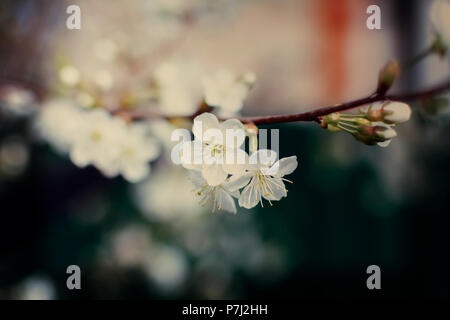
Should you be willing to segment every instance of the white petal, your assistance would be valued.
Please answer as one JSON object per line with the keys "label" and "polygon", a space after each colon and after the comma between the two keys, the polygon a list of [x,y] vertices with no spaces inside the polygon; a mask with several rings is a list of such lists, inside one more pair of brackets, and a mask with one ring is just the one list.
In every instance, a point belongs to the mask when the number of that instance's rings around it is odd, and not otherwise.
{"label": "white petal", "polygon": [[246,186],[242,192],[240,197],[239,198],[239,204],[240,206],[248,209],[252,208],[256,206],[260,200],[261,196],[258,189],[256,185],[256,178],[253,178],[251,182]]}
{"label": "white petal", "polygon": [[194,121],[192,130],[196,140],[202,140],[203,133],[207,130],[210,129],[219,129],[220,127],[219,122],[217,118],[214,114],[205,112],[195,118]]}
{"label": "white petal", "polygon": [[188,174],[189,178],[193,183],[196,188],[200,188],[207,184],[204,178],[202,177],[201,172],[197,171],[189,171]]}
{"label": "white petal", "polygon": [[[202,144],[197,141],[190,141],[185,143],[181,144],[174,148],[174,152],[179,152],[180,158],[181,163],[184,168],[191,170],[201,170],[202,166],[203,157],[203,153]],[[175,148],[179,149],[177,150]]]}
{"label": "white petal", "polygon": [[252,164],[258,164],[266,166],[270,166],[276,161],[278,157],[276,152],[272,150],[268,149],[261,149],[257,151],[250,155],[249,159],[249,163]]}
{"label": "white petal", "polygon": [[233,176],[226,180],[222,185],[223,187],[231,192],[233,192],[242,188],[248,184],[252,177],[251,175],[242,175],[240,176]]}
{"label": "white petal", "polygon": [[237,199],[239,199],[240,195],[240,194],[239,190],[235,190],[235,191],[230,192],[231,196]]}
{"label": "white petal", "polygon": [[285,186],[281,178],[267,178],[265,181],[267,191],[269,191],[265,194],[263,194],[263,197],[268,200],[274,201],[275,200],[277,201],[284,197],[288,196],[285,188]]}
{"label": "white petal", "polygon": [[405,103],[393,101],[394,102],[390,102],[383,107],[383,111],[384,111],[388,114],[385,114],[384,119],[390,122],[395,123],[402,123],[407,121],[410,119],[412,111],[409,105]]}
{"label": "white petal", "polygon": [[227,211],[232,213],[236,213],[236,208],[234,199],[224,190],[220,188],[218,188],[216,192],[216,201],[217,201],[216,205],[218,206],[217,209]]}
{"label": "white petal", "polygon": [[241,129],[244,130],[244,126],[243,125],[239,120],[235,119],[231,119],[224,121],[221,125],[221,129],[223,130],[230,129],[237,130]]}
{"label": "white petal", "polygon": [[385,147],[389,146],[389,144],[390,144],[392,140],[385,140],[387,141],[379,142],[378,144],[379,146],[384,148]]}
{"label": "white petal", "polygon": [[296,156],[292,156],[290,157],[282,158],[273,165],[268,172],[269,175],[276,175],[280,177],[290,174],[296,169],[298,164]]}
{"label": "white petal", "polygon": [[223,168],[226,173],[233,175],[243,175],[248,168],[249,159],[248,155],[244,150],[240,149],[227,149],[224,160],[223,164]]}
{"label": "white petal", "polygon": [[221,126],[222,126],[221,130],[223,137],[224,145],[230,148],[240,148],[244,144],[246,135],[244,128],[241,122],[235,119],[231,119],[224,122]]}
{"label": "white petal", "polygon": [[224,182],[228,175],[227,174],[222,168],[222,165],[218,164],[212,164],[210,165],[204,165],[202,169],[202,175],[208,184],[208,185],[215,186],[219,185],[223,182]]}

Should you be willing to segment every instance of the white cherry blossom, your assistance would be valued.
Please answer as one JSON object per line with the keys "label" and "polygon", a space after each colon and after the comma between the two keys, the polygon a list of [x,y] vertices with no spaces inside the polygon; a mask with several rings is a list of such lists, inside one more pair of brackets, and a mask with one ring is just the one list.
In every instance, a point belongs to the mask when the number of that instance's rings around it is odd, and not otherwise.
{"label": "white cherry blossom", "polygon": [[114,176],[116,173],[112,165],[112,159],[116,159],[119,155],[121,150],[120,146],[116,143],[121,137],[126,125],[124,121],[118,118],[114,118],[106,111],[102,109],[97,109],[83,114],[83,122],[71,148],[70,153],[70,157],[73,163],[79,167],[84,167],[92,163],[101,170],[106,176]]}
{"label": "white cherry blossom", "polygon": [[145,128],[137,124],[135,125],[131,125],[126,129],[121,136],[121,140],[117,142],[121,148],[121,151],[113,162],[110,167],[112,171],[117,174],[121,173],[124,178],[130,182],[137,182],[142,180],[150,173],[150,167],[148,162],[153,160],[160,154],[160,148],[156,140],[146,135]]}
{"label": "white cherry blossom", "polygon": [[82,115],[80,110],[76,104],[72,100],[66,99],[53,99],[43,103],[40,109],[36,122],[36,126],[41,136],[45,139],[60,152],[68,152],[75,139],[80,133],[82,125]]}
{"label": "white cherry blossom", "polygon": [[194,63],[183,63],[176,61],[162,63],[155,69],[155,79],[158,86],[158,92],[160,108],[166,114],[173,115],[189,115],[195,112],[201,100],[201,85],[198,79],[201,78],[201,69]]}
{"label": "white cherry blossom", "polygon": [[124,178],[131,182],[136,182],[141,180],[147,176],[150,171],[148,162],[156,158],[159,153],[159,148],[156,141],[146,135],[144,128],[137,125],[128,125],[121,118],[113,117],[107,111],[100,109],[82,113],[83,120],[78,133],[70,149],[70,157],[73,163],[79,167],[84,167],[91,164],[98,168],[106,177],[113,177],[121,174]]}
{"label": "white cherry blossom", "polygon": [[229,112],[233,113],[237,112],[242,108],[244,101],[248,94],[249,90],[249,85],[248,81],[254,81],[254,74],[248,74],[242,79],[238,79],[230,70],[222,69],[212,75],[204,77],[202,82],[203,84],[205,102],[210,106],[219,107]]}
{"label": "white cherry blossom", "polygon": [[226,120],[225,122],[220,123],[215,115],[208,113],[204,113],[194,119],[193,129],[192,130],[195,138],[194,141],[185,143],[182,153],[182,165],[188,169],[201,171],[203,177],[209,185],[214,186],[219,185],[225,181],[229,174],[237,174],[244,169],[244,165],[248,156],[246,152],[240,148],[245,140],[245,133],[244,128],[241,122],[235,119]]}
{"label": "white cherry blossom", "polygon": [[205,179],[204,180],[199,172],[192,171],[190,173],[190,177],[196,187],[195,192],[200,198],[200,204],[203,206],[208,205],[212,206],[213,210],[226,211],[233,213],[237,213],[235,202],[233,198],[239,198],[240,194],[239,189],[245,185],[246,181],[237,176],[232,176],[226,179],[225,181],[218,185],[214,186],[209,185]]}
{"label": "white cherry blossom", "polygon": [[260,202],[263,207],[263,198],[269,201],[277,201],[288,195],[283,181],[291,182],[283,177],[293,172],[297,167],[297,157],[293,156],[281,159],[276,162],[277,154],[271,150],[258,150],[251,155],[249,159],[249,165],[247,169],[247,173],[238,178],[239,184],[244,184],[249,183],[243,190],[239,198],[239,205],[247,209],[252,208]]}

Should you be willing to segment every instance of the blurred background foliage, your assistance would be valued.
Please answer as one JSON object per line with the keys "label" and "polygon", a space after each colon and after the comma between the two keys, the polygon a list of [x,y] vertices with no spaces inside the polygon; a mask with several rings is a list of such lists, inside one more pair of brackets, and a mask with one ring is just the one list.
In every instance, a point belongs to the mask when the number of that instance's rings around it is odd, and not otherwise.
{"label": "blurred background foliage", "polygon": [[[0,299],[116,299],[149,298],[162,299],[195,298],[448,298],[450,259],[448,255],[450,148],[447,118],[433,117],[424,112],[415,112],[412,121],[399,128],[399,137],[386,149],[364,146],[345,134],[331,134],[313,124],[284,124],[266,128],[280,128],[280,157],[298,155],[299,167],[289,178],[295,182],[288,186],[288,197],[270,207],[239,210],[237,215],[210,212],[183,201],[183,192],[190,193],[186,177],[160,160],[153,164],[149,182],[154,177],[156,185],[145,199],[161,198],[142,205],[142,190],[120,178],[107,179],[92,167],[81,170],[35,137],[29,117],[11,117],[2,109],[0,122]],[[279,27],[278,31],[268,30],[260,22],[252,27],[259,33],[271,32],[289,42],[290,37],[281,26],[304,22],[309,14],[335,19],[325,30],[304,26],[316,32],[306,37],[318,45],[296,51],[328,52],[327,43],[334,37],[348,37],[347,45],[323,62],[315,61],[310,71],[297,68],[295,73],[304,72],[316,91],[292,93],[300,81],[286,70],[310,60],[309,53],[288,58],[289,46],[279,48],[264,58],[238,59],[248,54],[240,47],[233,60],[218,56],[212,65],[227,64],[253,68],[261,81],[242,112],[246,115],[293,112],[324,103],[333,103],[367,93],[374,84],[378,68],[391,56],[406,59],[428,43],[426,1],[377,1],[383,8],[383,30],[373,37],[363,24],[355,28],[355,19],[365,21],[365,1],[338,0],[342,8],[326,0],[317,1],[313,7],[310,1],[245,1],[245,10],[235,3],[210,9],[223,27],[233,33],[247,14],[273,12],[267,25]],[[57,19],[64,19],[65,4],[54,1],[3,1],[0,5],[0,62],[2,79],[22,80],[32,86],[51,77],[43,61],[65,26]],[[440,73],[448,75],[448,63],[436,59],[404,73],[395,90],[404,92],[439,79]],[[380,265],[382,273],[382,291],[373,293],[366,288],[366,267],[372,264]],[[66,267],[73,264],[80,265],[82,272],[82,290],[69,291],[66,287]],[[290,8],[298,5],[312,11],[298,11],[295,16],[283,21]],[[201,24],[193,41],[202,43],[208,40]],[[322,82],[325,78],[344,79],[338,87]],[[292,37],[305,37],[300,25]],[[172,184],[162,183],[169,176]],[[368,58],[366,51],[376,52]],[[283,84],[293,82],[292,89]]]}

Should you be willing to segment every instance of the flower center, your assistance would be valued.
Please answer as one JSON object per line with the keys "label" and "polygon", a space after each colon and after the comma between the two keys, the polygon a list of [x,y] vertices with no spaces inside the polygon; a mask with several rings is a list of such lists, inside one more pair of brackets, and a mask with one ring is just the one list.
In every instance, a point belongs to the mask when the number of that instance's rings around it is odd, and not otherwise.
{"label": "flower center", "polygon": [[101,140],[102,136],[102,134],[97,130],[96,130],[92,132],[91,136],[93,141],[97,142]]}
{"label": "flower center", "polygon": [[211,145],[210,149],[212,157],[214,157],[219,156],[223,154],[224,150],[225,149],[223,145],[219,145],[217,144],[212,146]]}

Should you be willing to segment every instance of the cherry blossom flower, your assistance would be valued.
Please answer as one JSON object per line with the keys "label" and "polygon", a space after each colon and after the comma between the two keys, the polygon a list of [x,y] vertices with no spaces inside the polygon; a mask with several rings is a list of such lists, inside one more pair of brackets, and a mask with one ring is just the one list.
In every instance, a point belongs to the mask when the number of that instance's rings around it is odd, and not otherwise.
{"label": "cherry blossom flower", "polygon": [[36,122],[36,126],[41,136],[47,140],[56,149],[60,152],[68,152],[74,141],[74,139],[79,133],[82,120],[82,115],[80,110],[72,100],[66,99],[51,99],[42,104]]}
{"label": "cherry blossom flower", "polygon": [[263,198],[269,201],[278,201],[282,198],[287,196],[287,191],[283,181],[291,182],[283,177],[293,172],[297,167],[297,157],[293,156],[281,159],[276,162],[277,155],[274,151],[262,149],[255,152],[249,158],[249,165],[247,168],[247,173],[236,179],[236,184],[245,185],[250,182],[243,190],[239,198],[239,206],[246,208],[252,208],[260,202],[263,207]]}
{"label": "cherry blossom flower", "polygon": [[208,105],[221,108],[232,113],[238,112],[242,108],[244,101],[248,94],[250,85],[254,82],[254,75],[250,73],[240,79],[237,78],[233,73],[225,69],[223,69],[218,71],[214,74],[203,78],[204,97],[205,101]]}
{"label": "cherry blossom flower", "polygon": [[169,62],[165,62],[157,67],[155,71],[155,78],[158,88],[158,94],[160,107],[165,114],[185,115],[189,115],[195,112],[201,99],[201,88],[200,83],[198,80],[201,76],[201,70],[194,63]]}
{"label": "cherry blossom flower", "polygon": [[116,159],[119,155],[121,150],[120,146],[116,143],[121,138],[121,134],[126,125],[124,121],[118,118],[112,118],[110,114],[106,111],[101,109],[97,109],[83,114],[83,121],[80,125],[79,131],[75,138],[70,151],[70,157],[73,163],[79,167],[83,167],[92,164],[99,168],[104,174],[111,177],[117,174],[111,159]]}
{"label": "cherry blossom flower", "polygon": [[211,205],[214,212],[217,208],[218,211],[224,210],[233,213],[237,212],[234,198],[238,199],[240,195],[239,189],[249,182],[240,178],[240,176],[232,176],[226,179],[225,181],[218,185],[213,186],[209,185],[205,179],[204,180],[199,172],[191,171],[190,177],[196,188],[195,192],[201,198],[200,203],[202,206]]}
{"label": "cherry blossom flower", "polygon": [[110,173],[116,172],[116,174],[121,173],[124,178],[130,182],[137,182],[142,180],[149,174],[150,170],[148,162],[157,158],[160,152],[160,148],[156,140],[147,136],[146,137],[145,128],[137,124],[135,125],[131,125],[126,129],[121,136],[121,140],[117,142],[121,148],[121,151],[116,159],[112,163]]}
{"label": "cherry blossom flower", "polygon": [[244,128],[241,122],[235,119],[231,119],[221,123],[220,124],[216,116],[210,113],[203,113],[194,119],[193,129],[192,129],[195,139],[184,144],[182,152],[182,165],[188,169],[201,171],[203,177],[209,185],[214,186],[219,185],[225,181],[229,174],[236,174],[243,171],[245,162],[248,156],[246,152],[240,148],[245,140],[245,133]]}
{"label": "cherry blossom flower", "polygon": [[159,148],[155,140],[145,136],[144,128],[137,125],[127,125],[121,118],[113,117],[106,111],[100,109],[84,113],[84,121],[70,151],[70,158],[76,166],[83,167],[92,164],[102,171],[103,174],[109,177],[113,177],[122,174],[124,178],[131,182],[136,182],[141,180],[147,176],[150,170],[148,162],[156,158],[159,154]]}

